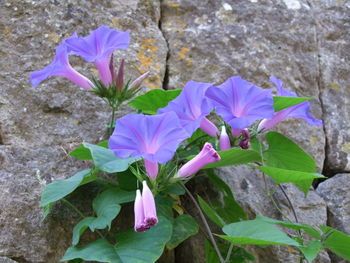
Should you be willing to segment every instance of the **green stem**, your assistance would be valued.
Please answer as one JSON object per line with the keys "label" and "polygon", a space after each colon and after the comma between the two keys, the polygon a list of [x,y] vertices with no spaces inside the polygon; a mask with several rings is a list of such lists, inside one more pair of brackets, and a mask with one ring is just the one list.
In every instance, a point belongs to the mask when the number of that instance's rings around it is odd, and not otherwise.
{"label": "green stem", "polygon": [[213,246],[215,251],[219,258],[220,262],[221,263],[225,263],[225,261],[219,249],[212,233],[208,223],[199,205],[194,197],[191,193],[186,187],[183,183],[181,183],[184,189],[192,201],[199,212],[199,214],[203,222],[208,234],[209,234],[209,238]]}
{"label": "green stem", "polygon": [[230,261],[229,260],[231,256],[233,249],[234,244],[232,243],[231,243],[229,248],[228,251],[225,261],[226,263]]}
{"label": "green stem", "polygon": [[[64,198],[60,199],[68,206],[74,210],[81,218],[85,218],[85,215],[74,205],[66,199]],[[96,230],[96,231],[101,238],[105,238],[103,234],[100,231]]]}

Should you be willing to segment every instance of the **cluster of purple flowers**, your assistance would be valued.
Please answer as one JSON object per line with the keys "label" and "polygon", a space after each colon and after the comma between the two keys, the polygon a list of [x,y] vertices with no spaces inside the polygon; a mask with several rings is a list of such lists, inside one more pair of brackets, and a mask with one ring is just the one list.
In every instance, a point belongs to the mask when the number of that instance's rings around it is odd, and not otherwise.
{"label": "cluster of purple flowers", "polygon": [[[259,120],[257,131],[269,130],[277,124],[287,118],[301,118],[305,120],[311,125],[322,125],[322,121],[315,119],[309,112],[310,106],[309,102],[304,102],[277,112],[274,112],[272,90],[263,89],[237,76],[229,77],[223,84],[216,86],[211,83],[204,83],[193,81],[187,82],[179,96],[169,103],[166,107],[159,109],[157,115],[129,114],[117,120],[115,129],[109,140],[109,147],[119,158],[136,157],[143,157],[145,169],[151,180],[156,180],[159,171],[159,164],[163,164],[171,160],[181,142],[190,137],[199,128],[212,137],[219,137],[220,150],[229,150],[231,146],[230,137],[227,133],[225,125],[221,126],[221,134],[218,129],[207,117],[212,111],[216,112],[231,129],[232,138],[242,138],[238,145],[244,149],[249,148],[250,135],[248,128]],[[88,90],[93,89],[93,83],[88,79],[73,69],[69,63],[68,56],[72,54],[80,56],[88,62],[94,62],[98,70],[101,82],[108,87],[113,82],[119,83],[120,74],[116,77],[111,69],[110,61],[113,50],[128,48],[130,38],[128,31],[121,32],[102,26],[85,37],[79,37],[75,34],[61,43],[56,49],[56,55],[54,61],[46,67],[31,74],[31,82],[35,87],[42,81],[51,76],[62,76],[70,80],[82,88]],[[153,194],[144,180],[142,193],[137,189],[135,204],[135,231],[145,231],[158,222]],[[205,143],[200,153],[180,168],[174,177],[181,178],[186,178],[194,174],[207,164],[219,161],[220,156],[210,143]],[[296,93],[283,89],[282,81],[272,76],[270,80],[277,88],[277,96],[297,97]],[[123,61],[119,71],[123,70]]]}

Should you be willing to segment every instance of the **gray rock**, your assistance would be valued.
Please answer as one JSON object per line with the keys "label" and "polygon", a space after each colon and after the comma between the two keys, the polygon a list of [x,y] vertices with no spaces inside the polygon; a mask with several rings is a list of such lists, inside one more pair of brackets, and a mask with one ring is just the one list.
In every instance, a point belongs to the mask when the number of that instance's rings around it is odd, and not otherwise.
{"label": "gray rock", "polygon": [[338,174],[333,177],[323,182],[319,185],[317,189],[317,193],[324,199],[327,205],[328,211],[328,222],[331,227],[333,227],[350,235],[350,198],[349,194],[350,190],[350,174]]}
{"label": "gray rock", "polygon": [[319,63],[320,76],[319,81],[321,92],[321,99],[323,106],[323,118],[325,122],[325,130],[328,142],[327,153],[327,170],[332,173],[346,172],[350,171],[350,142],[349,130],[350,126],[349,121],[350,103],[348,95],[350,91],[350,66],[349,68],[350,56],[349,52],[350,44],[350,37],[347,33],[350,28],[350,19],[349,21],[350,7],[348,1],[337,1],[312,1],[316,25],[315,33],[318,41]]}
{"label": "gray rock", "polygon": [[[86,35],[98,26],[105,25],[121,30],[131,30],[131,46],[127,52],[116,51],[116,64],[122,57],[126,59],[127,78],[135,78],[149,69],[152,73],[143,87],[148,88],[161,87],[164,78],[167,49],[166,43],[158,26],[160,15],[160,1],[139,0],[127,1],[30,1],[26,0],[14,1],[10,0],[3,3],[0,12],[2,39],[0,43],[2,62],[0,66],[0,160],[1,164],[0,179],[1,188],[0,195],[0,255],[26,262],[39,263],[58,262],[71,242],[71,232],[74,225],[80,219],[75,213],[62,204],[58,204],[49,218],[42,222],[41,218],[42,214],[38,204],[44,184],[71,176],[78,170],[86,167],[86,163],[69,158],[66,153],[83,141],[97,142],[104,134],[109,117],[108,108],[103,101],[92,94],[82,90],[63,78],[53,77],[43,83],[36,89],[29,84],[29,73],[40,69],[52,62],[56,47],[62,39],[69,37],[75,31],[80,35]],[[97,74],[94,66],[72,55],[71,63],[78,71],[87,76]],[[84,199],[76,197],[75,203],[84,211],[89,211],[92,202],[80,203],[85,199],[90,197],[85,195]],[[124,114],[130,110],[125,106],[118,114]]]}
{"label": "gray rock", "polygon": [[6,257],[0,257],[0,263],[18,263],[18,262],[13,260]]}
{"label": "gray rock", "polygon": [[[170,53],[168,61],[169,88],[182,88],[187,81],[192,80],[220,84],[230,76],[239,75],[265,88],[274,88],[269,81],[269,75],[275,75],[283,80],[286,88],[295,91],[301,96],[313,96],[317,99],[312,102],[312,113],[320,119],[322,115],[321,105],[317,98],[319,97],[318,78],[319,77],[317,43],[314,36],[314,22],[310,12],[310,8],[306,1],[283,1],[279,0],[251,1],[211,1],[167,0],[162,3],[162,29],[169,45]],[[302,119],[281,124],[278,128],[297,142],[308,152],[316,158],[320,172],[322,170],[324,159],[325,137],[322,127],[310,127]]]}

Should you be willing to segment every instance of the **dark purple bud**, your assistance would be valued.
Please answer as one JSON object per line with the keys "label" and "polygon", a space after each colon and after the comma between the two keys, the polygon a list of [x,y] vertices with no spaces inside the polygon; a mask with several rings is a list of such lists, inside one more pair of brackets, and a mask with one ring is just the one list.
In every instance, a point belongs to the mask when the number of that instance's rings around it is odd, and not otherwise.
{"label": "dark purple bud", "polygon": [[239,142],[239,146],[243,149],[249,149],[250,136],[249,133],[248,129],[243,129],[241,133],[244,138],[244,139]]}
{"label": "dark purple bud", "polygon": [[122,90],[122,89],[124,85],[124,66],[125,62],[123,58],[122,60],[119,67],[117,75],[115,81],[116,85],[116,89],[118,90]]}
{"label": "dark purple bud", "polygon": [[112,80],[112,82],[114,82],[116,77],[115,74],[114,59],[114,54],[112,53],[110,58],[109,65],[109,69],[111,74]]}

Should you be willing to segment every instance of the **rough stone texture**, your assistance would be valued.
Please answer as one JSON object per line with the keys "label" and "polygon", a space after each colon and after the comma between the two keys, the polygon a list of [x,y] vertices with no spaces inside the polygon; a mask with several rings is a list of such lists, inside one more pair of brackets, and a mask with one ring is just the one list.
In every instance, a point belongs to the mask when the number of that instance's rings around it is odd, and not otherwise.
{"label": "rough stone texture", "polygon": [[[71,241],[71,230],[78,217],[68,208],[58,203],[52,215],[44,222],[40,221],[41,214],[38,203],[43,184],[70,176],[87,165],[67,157],[66,152],[82,141],[96,142],[102,137],[109,117],[108,109],[101,100],[61,78],[51,78],[35,90],[28,82],[29,73],[50,63],[54,55],[54,46],[74,32],[84,35],[102,24],[122,30],[131,29],[131,48],[126,52],[116,52],[117,59],[126,58],[128,73],[131,78],[151,69],[151,75],[145,85],[149,88],[180,88],[189,80],[193,80],[220,83],[232,75],[239,75],[265,88],[273,88],[267,78],[272,74],[282,79],[286,88],[296,91],[299,95],[320,98],[312,101],[312,111],[316,117],[324,119],[325,128],[310,127],[301,120],[288,121],[277,128],[304,147],[317,161],[319,169],[331,173],[349,170],[349,82],[349,30],[350,4],[344,0],[228,0],[224,1],[208,0],[161,0],[138,0],[122,1],[116,0],[42,1],[8,0],[0,7],[0,52],[2,60],[0,67],[0,238],[0,262],[41,263],[57,262]],[[237,199],[251,217],[257,214],[278,218],[279,215],[266,198],[261,178],[250,170],[240,167],[236,169],[223,168],[219,174],[231,185]],[[294,201],[301,223],[327,224],[325,203],[312,190],[305,199],[300,191],[291,185],[285,185],[285,189]],[[176,262],[203,262],[202,237],[198,235],[175,251]],[[274,247],[268,250],[252,248],[259,263],[282,262],[295,262],[295,251],[288,251]],[[82,73],[88,76],[96,74],[94,67],[73,56],[72,64]],[[280,200],[281,209],[291,217],[290,212],[281,193],[277,191],[275,198]],[[331,213],[340,213],[341,208],[332,206],[329,195],[324,195]],[[324,254],[315,262],[329,262],[328,254]],[[172,262],[174,258],[171,253],[163,258],[164,262]],[[336,185],[335,180],[320,185],[318,191],[328,184]],[[346,217],[344,221],[334,226],[346,228]],[[82,200],[79,196],[83,192],[78,193],[75,201]],[[80,209],[90,210],[82,205]],[[125,108],[120,114],[129,110]]]}
{"label": "rough stone texture", "polygon": [[321,98],[323,106],[323,118],[326,126],[324,126],[328,142],[327,146],[327,172],[334,173],[350,171],[350,137],[349,132],[350,126],[349,122],[350,116],[350,103],[349,99],[350,85],[350,79],[349,68],[350,56],[349,52],[350,46],[350,37],[348,33],[350,26],[350,6],[349,1],[322,1],[313,1],[313,8],[316,21],[316,31],[318,43],[320,76],[319,83],[321,91]]}
{"label": "rough stone texture", "polygon": [[[56,45],[75,31],[81,35],[85,35],[102,24],[121,30],[131,30],[131,48],[126,52],[115,52],[118,63],[122,57],[126,58],[128,77],[135,78],[145,71],[151,70],[151,75],[145,86],[149,88],[161,87],[164,78],[167,49],[166,43],[158,26],[160,15],[160,5],[158,1],[147,0],[121,1],[28,1],[19,1],[5,1],[0,7],[0,28],[2,35],[0,46],[2,62],[0,66],[0,186],[0,256],[12,258],[22,263],[39,263],[58,262],[70,244],[72,228],[79,218],[67,207],[60,205],[48,219],[41,223],[41,212],[38,206],[39,197],[43,187],[37,178],[39,175],[43,183],[68,177],[86,165],[82,162],[74,161],[65,153],[82,141],[95,142],[103,136],[109,116],[108,109],[103,101],[88,92],[82,90],[62,78],[51,78],[35,89],[29,84],[29,73],[42,68],[52,61]],[[86,63],[77,57],[71,57],[71,64],[88,77],[97,73],[93,65]]]}
{"label": "rough stone texture", "polygon": [[317,189],[318,194],[325,200],[328,208],[328,222],[330,226],[338,229],[350,235],[350,195],[349,197],[350,189],[350,174],[338,174],[331,178],[320,184]]}
{"label": "rough stone texture", "polygon": [[18,263],[18,262],[13,260],[6,257],[0,257],[0,263]]}

